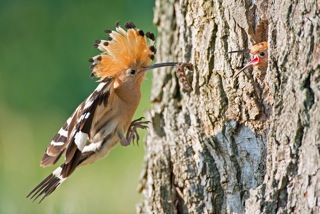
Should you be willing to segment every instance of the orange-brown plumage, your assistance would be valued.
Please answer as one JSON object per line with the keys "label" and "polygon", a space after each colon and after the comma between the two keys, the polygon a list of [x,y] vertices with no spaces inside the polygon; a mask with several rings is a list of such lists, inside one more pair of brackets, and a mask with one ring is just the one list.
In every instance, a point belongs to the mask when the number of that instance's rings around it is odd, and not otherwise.
{"label": "orange-brown plumage", "polygon": [[65,124],[58,132],[53,139],[46,150],[41,162],[41,166],[47,166],[55,164],[61,155],[65,155],[65,162],[55,170],[28,194],[28,197],[36,199],[41,196],[41,201],[48,196],[68,178],[73,173],[75,169],[81,166],[92,163],[106,156],[111,149],[119,142],[125,146],[129,145],[131,142],[138,141],[139,137],[137,130],[139,128],[146,129],[148,122],[141,119],[131,120],[139,104],[141,97],[141,91],[140,87],[147,71],[156,68],[167,66],[176,66],[178,69],[178,77],[183,83],[187,90],[192,90],[184,72],[185,67],[191,69],[193,64],[187,63],[169,62],[150,65],[156,51],[155,47],[153,46],[154,34],[147,32],[146,36],[142,30],[135,29],[135,25],[131,22],[125,24],[126,31],[117,25],[116,31],[106,30],[110,37],[108,40],[97,40],[94,46],[102,51],[102,53],[90,59],[92,74],[100,79],[100,83],[91,95],[81,103]]}
{"label": "orange-brown plumage", "polygon": [[146,67],[151,63],[153,54],[149,47],[152,45],[153,41],[149,40],[145,37],[143,31],[136,29],[131,28],[126,31],[122,27],[117,27],[115,31],[111,31],[110,36],[112,40],[107,42],[107,45],[102,45],[105,50],[101,55],[101,59],[94,68],[93,71],[94,75],[102,80],[107,77],[115,77],[125,70],[129,68],[142,68]]}

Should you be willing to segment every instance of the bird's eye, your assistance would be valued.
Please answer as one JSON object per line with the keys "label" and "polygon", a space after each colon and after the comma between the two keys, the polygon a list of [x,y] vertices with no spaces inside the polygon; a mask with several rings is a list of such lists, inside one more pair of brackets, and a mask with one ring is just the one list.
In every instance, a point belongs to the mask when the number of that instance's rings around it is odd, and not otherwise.
{"label": "bird's eye", "polygon": [[264,55],[265,57],[265,53],[264,52],[260,52],[259,55],[263,57]]}
{"label": "bird's eye", "polygon": [[136,73],[136,70],[132,70],[134,69],[130,70],[130,74],[133,75]]}

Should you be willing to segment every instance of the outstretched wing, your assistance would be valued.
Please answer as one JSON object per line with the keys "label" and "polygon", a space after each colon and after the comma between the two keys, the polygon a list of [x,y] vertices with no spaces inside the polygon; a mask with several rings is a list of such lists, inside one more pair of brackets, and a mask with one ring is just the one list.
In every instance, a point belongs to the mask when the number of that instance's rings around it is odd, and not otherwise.
{"label": "outstretched wing", "polygon": [[79,112],[81,112],[80,108],[82,104],[76,109],[76,110],[68,119],[58,132],[54,137],[49,145],[46,149],[44,154],[39,165],[45,167],[50,166],[56,163],[62,154],[64,152],[70,141],[71,132],[76,129],[75,128],[76,120],[78,111]]}
{"label": "outstretched wing", "polygon": [[90,132],[95,112],[97,108],[101,105],[107,106],[113,79],[106,78],[84,102],[79,105],[79,106],[73,114],[59,131],[48,147],[42,159],[41,163],[46,166],[55,163],[65,150],[66,161],[46,178],[28,194],[28,197],[36,199],[41,196],[42,197],[39,203],[56,189],[76,168],[91,152],[82,153],[87,141],[90,137]]}
{"label": "outstretched wing", "polygon": [[81,152],[86,143],[89,135],[92,121],[97,105],[101,104],[102,102],[107,103],[108,98],[110,93],[110,88],[112,80],[113,79],[107,78],[102,81],[91,95],[85,100],[80,104],[73,114],[72,114],[54,137],[49,145],[46,150],[41,160],[40,165],[44,167],[49,166],[55,164],[63,153],[66,152],[66,163],[70,163],[71,160],[75,157],[80,156]]}

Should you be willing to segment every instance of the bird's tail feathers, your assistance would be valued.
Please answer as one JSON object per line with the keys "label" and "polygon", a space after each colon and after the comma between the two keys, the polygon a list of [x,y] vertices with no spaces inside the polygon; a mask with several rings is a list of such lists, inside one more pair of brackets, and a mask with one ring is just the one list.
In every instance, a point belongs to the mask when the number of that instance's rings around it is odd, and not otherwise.
{"label": "bird's tail feathers", "polygon": [[42,197],[39,202],[40,203],[48,196],[58,187],[62,184],[61,183],[65,181],[67,177],[63,177],[61,174],[63,167],[64,164],[63,164],[55,170],[48,176],[38,185],[27,195],[27,198],[33,199],[34,201],[38,199],[40,197]]}

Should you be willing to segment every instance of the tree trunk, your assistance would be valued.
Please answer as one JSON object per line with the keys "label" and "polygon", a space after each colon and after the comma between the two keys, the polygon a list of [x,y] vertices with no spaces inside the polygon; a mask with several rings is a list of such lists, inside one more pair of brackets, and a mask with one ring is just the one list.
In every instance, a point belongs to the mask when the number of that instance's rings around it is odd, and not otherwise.
{"label": "tree trunk", "polygon": [[[194,63],[194,71],[187,73],[194,89],[191,93],[184,90],[178,81],[173,70],[165,69],[154,72],[154,77],[151,101],[152,109],[148,112],[147,117],[151,124],[146,140],[145,164],[141,179],[140,190],[144,196],[138,207],[138,213],[313,213],[320,213],[320,156],[320,108],[319,104],[320,92],[320,1],[288,1],[284,0],[270,1],[238,1],[224,0],[216,1],[156,0],[154,21],[158,27],[159,35],[157,41],[158,47],[157,62],[180,61]],[[228,51],[250,48],[253,44],[267,40],[269,45],[269,66],[252,70],[248,70],[236,77],[234,75],[249,59],[249,55],[229,54]]]}

